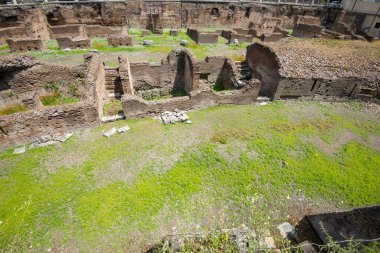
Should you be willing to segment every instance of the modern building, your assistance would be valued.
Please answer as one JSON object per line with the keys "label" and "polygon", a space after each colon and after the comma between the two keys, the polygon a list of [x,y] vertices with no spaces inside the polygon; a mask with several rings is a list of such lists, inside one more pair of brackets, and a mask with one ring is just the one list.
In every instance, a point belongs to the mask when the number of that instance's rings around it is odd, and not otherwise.
{"label": "modern building", "polygon": [[364,21],[362,23],[361,30],[373,36],[380,38],[380,0],[344,0],[342,3],[342,7],[345,11],[354,13],[363,14],[365,15]]}

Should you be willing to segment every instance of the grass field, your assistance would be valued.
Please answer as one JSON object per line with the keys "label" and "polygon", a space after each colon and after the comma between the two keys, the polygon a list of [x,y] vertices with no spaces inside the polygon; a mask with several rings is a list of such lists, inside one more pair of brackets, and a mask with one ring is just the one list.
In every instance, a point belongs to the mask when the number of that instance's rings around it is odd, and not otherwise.
{"label": "grass field", "polygon": [[[136,252],[145,251],[165,235],[175,232],[184,233],[238,227],[242,224],[257,230],[268,228],[277,236],[276,226],[286,220],[294,224],[306,214],[344,209],[380,203],[380,128],[379,107],[369,108],[363,103],[331,103],[280,101],[264,106],[255,105],[214,107],[188,113],[193,124],[163,125],[159,120],[150,118],[125,120],[107,124],[79,132],[62,145],[32,149],[21,155],[13,155],[11,149],[0,154],[0,251],[12,250],[18,252],[31,249],[37,252],[54,251],[112,251]],[[104,138],[101,131],[126,124],[132,129],[128,132]]]}

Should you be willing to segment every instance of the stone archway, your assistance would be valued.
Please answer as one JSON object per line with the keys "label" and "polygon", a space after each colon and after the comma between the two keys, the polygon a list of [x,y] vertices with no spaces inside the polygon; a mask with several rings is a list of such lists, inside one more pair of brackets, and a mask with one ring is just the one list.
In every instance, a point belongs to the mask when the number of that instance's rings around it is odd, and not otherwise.
{"label": "stone archway", "polygon": [[279,71],[280,67],[279,59],[272,49],[264,45],[256,43],[247,47],[246,59],[255,76],[262,82],[261,88],[259,92],[259,96],[266,96],[274,100],[276,94],[280,79]]}
{"label": "stone archway", "polygon": [[198,86],[199,75],[197,70],[198,66],[195,63],[195,57],[190,51],[183,47],[177,47],[170,52],[167,58],[167,60],[171,68],[173,79],[173,92],[176,93],[184,92],[187,94],[199,87]]}

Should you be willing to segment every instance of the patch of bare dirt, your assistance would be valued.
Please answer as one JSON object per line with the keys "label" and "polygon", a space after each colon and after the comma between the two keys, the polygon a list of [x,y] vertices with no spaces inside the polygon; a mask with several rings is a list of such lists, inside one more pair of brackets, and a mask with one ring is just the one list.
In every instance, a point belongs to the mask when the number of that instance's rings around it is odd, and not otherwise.
{"label": "patch of bare dirt", "polygon": [[368,143],[370,147],[378,151],[380,151],[380,136],[376,135],[371,135],[368,140]]}
{"label": "patch of bare dirt", "polygon": [[323,151],[326,154],[330,156],[334,155],[337,151],[340,148],[346,144],[351,141],[355,141],[364,145],[368,146],[373,147],[372,143],[374,140],[367,141],[361,137],[349,131],[344,131],[332,139],[330,143],[325,142],[324,140],[317,136],[309,138],[306,138],[306,141],[310,142],[319,149]]}

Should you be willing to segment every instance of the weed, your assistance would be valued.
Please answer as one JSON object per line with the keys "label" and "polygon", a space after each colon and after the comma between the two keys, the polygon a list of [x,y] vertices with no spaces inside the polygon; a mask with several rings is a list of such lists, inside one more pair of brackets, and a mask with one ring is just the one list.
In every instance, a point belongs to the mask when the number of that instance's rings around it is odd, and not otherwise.
{"label": "weed", "polygon": [[17,104],[19,105],[14,105],[8,106],[4,108],[0,108],[0,115],[7,115],[19,112],[26,111],[27,111],[27,107],[26,106],[22,104]]}
{"label": "weed", "polygon": [[64,104],[73,103],[78,102],[78,99],[73,98],[64,96],[60,93],[52,93],[40,97],[40,102],[41,100],[42,105],[46,106],[50,106]]}
{"label": "weed", "polygon": [[77,95],[78,88],[77,85],[73,84],[69,84],[68,87],[68,91],[70,95],[75,96]]}
{"label": "weed", "polygon": [[225,136],[221,133],[216,133],[212,138],[213,141],[216,142],[223,144],[227,144],[227,137]]}
{"label": "weed", "polygon": [[44,85],[46,91],[53,93],[59,93],[59,88],[57,84],[53,82],[48,82],[50,83],[46,83],[45,86]]}

